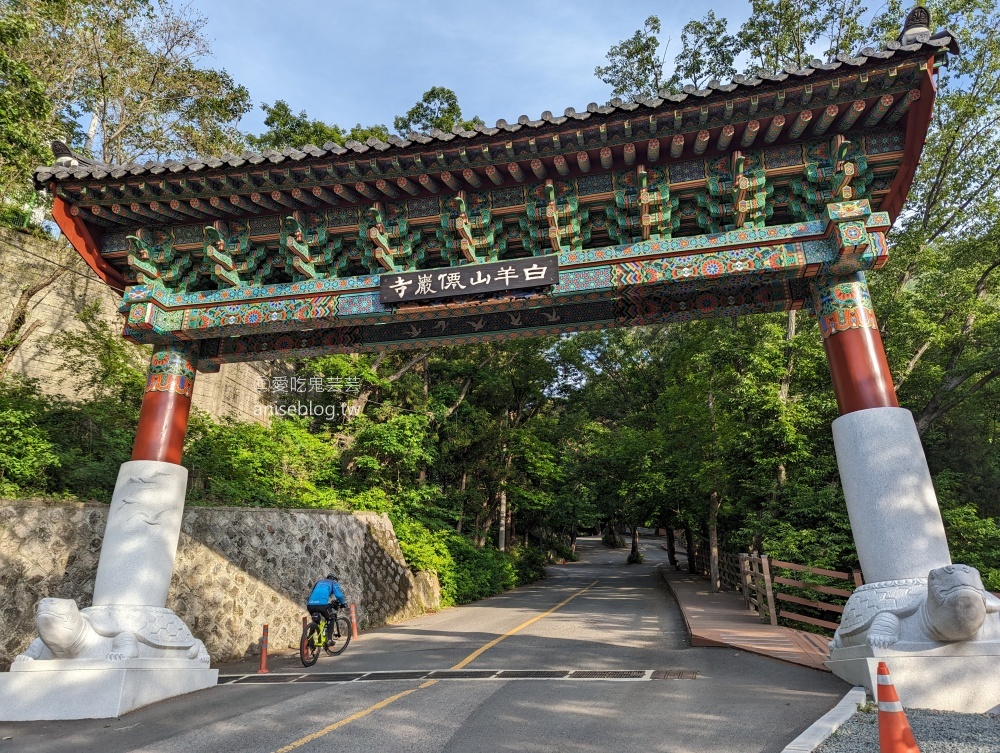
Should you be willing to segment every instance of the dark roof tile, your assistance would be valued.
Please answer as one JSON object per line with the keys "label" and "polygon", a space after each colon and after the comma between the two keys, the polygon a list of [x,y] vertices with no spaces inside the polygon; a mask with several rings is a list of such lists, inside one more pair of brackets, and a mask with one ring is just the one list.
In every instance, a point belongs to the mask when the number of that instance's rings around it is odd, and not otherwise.
{"label": "dark roof tile", "polygon": [[343,147],[331,142],[325,143],[322,148],[308,145],[300,149],[269,150],[220,157],[193,158],[180,162],[173,160],[142,165],[101,166],[60,144],[66,155],[79,161],[79,168],[71,171],[56,165],[35,169],[36,183],[71,178],[103,177],[109,174],[116,179],[126,175],[159,174],[168,170],[175,173],[227,166],[238,167],[247,163],[256,164],[269,160],[276,163],[289,159],[300,161],[308,157],[319,158],[329,155],[339,156],[350,152],[363,153],[374,149],[378,151],[452,141],[458,136],[468,140],[479,135],[494,136],[500,132],[515,133],[526,127],[534,129],[547,124],[561,125],[571,119],[583,121],[595,114],[606,115],[619,111],[633,112],[641,107],[656,109],[667,103],[680,103],[692,97],[703,99],[713,95],[750,90],[765,82],[782,82],[792,76],[803,78],[822,72],[834,71],[843,66],[860,67],[870,60],[887,60],[919,51],[945,48],[958,55],[958,44],[950,32],[943,30],[933,34],[924,32],[906,37],[907,45],[893,40],[879,51],[866,46],[855,55],[840,55],[831,63],[813,59],[809,67],[799,69],[788,65],[778,73],[763,72],[757,77],[734,76],[731,82],[723,84],[713,79],[703,90],[687,85],[681,93],[662,91],[655,97],[638,97],[633,101],[624,101],[616,96],[604,107],[591,102],[584,111],[577,112],[573,107],[566,108],[563,116],[557,117],[547,110],[536,121],[522,115],[515,124],[499,119],[494,128],[478,123],[469,131],[456,126],[451,133],[434,130],[428,135],[411,133],[406,140],[391,134],[385,143],[372,137],[364,144],[350,139]]}

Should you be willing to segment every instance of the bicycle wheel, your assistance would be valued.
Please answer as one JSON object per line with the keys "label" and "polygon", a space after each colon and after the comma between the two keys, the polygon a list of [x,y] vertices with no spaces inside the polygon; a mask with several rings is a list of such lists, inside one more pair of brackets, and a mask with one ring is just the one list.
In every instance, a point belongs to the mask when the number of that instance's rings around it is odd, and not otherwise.
{"label": "bicycle wheel", "polygon": [[349,619],[343,615],[338,615],[335,620],[333,627],[333,634],[330,641],[325,647],[325,652],[330,656],[336,656],[342,653],[347,647],[350,642],[351,636],[351,628]]}
{"label": "bicycle wheel", "polygon": [[318,628],[315,623],[311,622],[304,627],[300,643],[300,657],[304,666],[309,667],[314,665],[317,661],[319,657],[319,648],[316,641],[316,636]]}

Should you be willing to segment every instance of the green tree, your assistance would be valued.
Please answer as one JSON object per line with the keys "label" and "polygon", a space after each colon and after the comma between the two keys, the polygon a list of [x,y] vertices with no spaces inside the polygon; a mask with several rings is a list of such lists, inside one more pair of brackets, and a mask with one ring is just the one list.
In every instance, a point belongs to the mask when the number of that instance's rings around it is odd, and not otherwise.
{"label": "green tree", "polygon": [[285,100],[277,100],[273,105],[263,104],[262,108],[266,114],[264,124],[268,129],[258,136],[251,135],[247,137],[249,144],[253,147],[260,150],[274,149],[279,150],[285,147],[300,148],[310,144],[321,147],[330,142],[342,146],[349,140],[363,142],[372,137],[384,142],[389,136],[388,129],[383,125],[362,126],[358,124],[347,133],[338,124],[330,124],[317,119],[311,119],[304,110],[295,115]]}
{"label": "green tree", "polygon": [[426,91],[418,102],[403,115],[394,118],[394,129],[404,137],[413,130],[425,134],[435,129],[449,133],[458,125],[463,130],[473,130],[476,124],[483,123],[477,116],[470,119],[464,118],[455,92],[449,88],[436,86]]}
{"label": "green tree", "polygon": [[633,36],[611,47],[607,54],[608,65],[595,67],[595,76],[612,87],[612,96],[633,100],[641,96],[655,96],[667,82],[664,69],[669,39],[663,44],[663,52],[658,35],[662,32],[660,18],[654,15],[647,18],[642,29],[636,31]]}
{"label": "green tree", "polygon": [[[189,6],[176,6],[164,0],[2,0],[2,16],[20,16],[29,25],[31,36],[16,48],[18,61],[42,84],[51,109],[46,123],[62,129],[61,137],[106,163],[124,164],[135,161],[239,150],[244,139],[236,123],[251,107],[248,89],[236,83],[226,71],[205,66],[212,49],[203,31],[208,20]],[[88,123],[83,130],[76,123]]]}
{"label": "green tree", "polygon": [[777,71],[786,65],[798,68],[807,67],[813,56],[815,46],[824,31],[822,0],[751,0],[750,16],[741,27],[737,36],[742,50],[749,54],[750,62],[747,72],[751,74],[762,71]]}
{"label": "green tree", "polygon": [[679,89],[686,82],[700,89],[704,89],[711,80],[727,80],[736,74],[735,60],[740,51],[737,38],[727,32],[727,19],[715,17],[714,11],[709,11],[701,20],[691,19],[683,28],[681,34],[682,51],[674,58],[674,72],[668,83],[669,88]]}
{"label": "green tree", "polygon": [[248,135],[249,144],[259,150],[274,149],[279,150],[284,147],[300,148],[310,144],[321,147],[326,143],[331,142],[341,145],[347,139],[342,129],[335,124],[328,124],[318,119],[310,119],[304,110],[295,115],[285,100],[278,100],[272,105],[262,103],[262,108],[266,115],[264,122],[267,130],[259,136]]}
{"label": "green tree", "polygon": [[21,206],[28,201],[32,191],[31,174],[33,167],[52,158],[46,142],[48,134],[46,127],[50,105],[41,82],[35,77],[29,67],[15,57],[18,49],[30,43],[33,27],[27,19],[14,15],[0,15],[0,196],[4,197],[0,209],[0,222],[11,212],[17,212],[22,223]]}

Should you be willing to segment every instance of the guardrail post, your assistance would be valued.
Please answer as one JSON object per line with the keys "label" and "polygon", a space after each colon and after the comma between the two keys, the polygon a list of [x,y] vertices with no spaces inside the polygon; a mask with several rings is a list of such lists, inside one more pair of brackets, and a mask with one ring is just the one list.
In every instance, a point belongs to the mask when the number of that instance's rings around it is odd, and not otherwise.
{"label": "guardrail post", "polygon": [[260,666],[257,674],[265,674],[270,673],[267,664],[268,642],[268,625],[264,624],[260,643],[261,647]]}
{"label": "guardrail post", "polygon": [[742,585],[742,590],[746,606],[748,610],[751,608],[749,575],[747,563],[747,559],[748,555],[744,553],[740,553],[739,556],[740,578]]}
{"label": "guardrail post", "polygon": [[771,580],[769,558],[767,555],[761,555],[761,565],[766,591],[766,595],[771,625],[776,626],[778,616],[775,607],[775,603],[772,584]]}
{"label": "guardrail post", "polygon": [[351,630],[351,638],[354,639],[358,638],[358,631],[356,615],[356,608],[355,604],[351,603],[349,607]]}

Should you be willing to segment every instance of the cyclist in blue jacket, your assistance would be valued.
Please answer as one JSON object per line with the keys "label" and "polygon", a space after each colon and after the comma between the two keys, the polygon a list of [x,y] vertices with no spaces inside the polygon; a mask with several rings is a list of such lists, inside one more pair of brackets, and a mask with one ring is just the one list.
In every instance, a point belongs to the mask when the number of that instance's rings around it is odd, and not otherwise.
{"label": "cyclist in blue jacket", "polygon": [[310,614],[317,613],[321,614],[327,621],[327,634],[328,638],[332,630],[335,614],[331,611],[346,606],[346,600],[338,581],[337,574],[331,573],[325,578],[318,581],[313,588],[307,602],[307,609]]}

